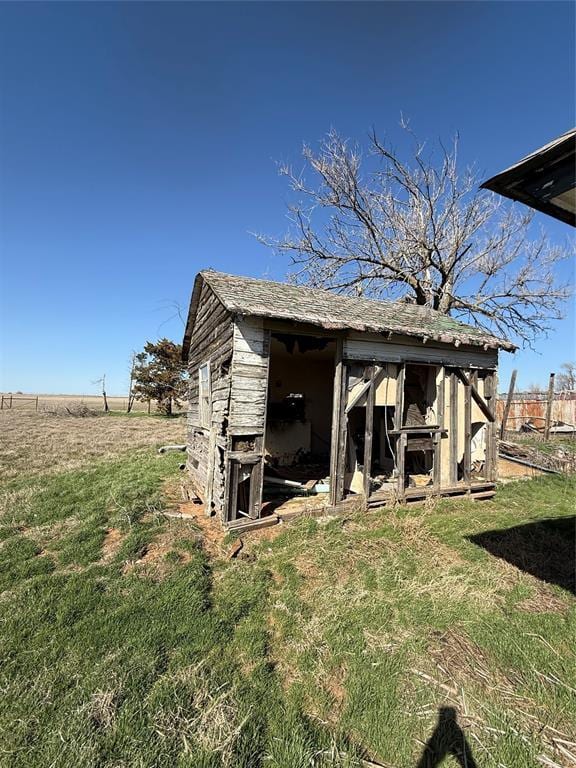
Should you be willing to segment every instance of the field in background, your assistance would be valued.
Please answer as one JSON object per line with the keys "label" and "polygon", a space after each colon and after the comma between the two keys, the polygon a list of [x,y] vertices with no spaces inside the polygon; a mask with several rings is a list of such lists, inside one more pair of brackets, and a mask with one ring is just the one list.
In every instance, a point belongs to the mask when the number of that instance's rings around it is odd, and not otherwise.
{"label": "field in background", "polygon": [[[8,410],[29,411],[36,410],[36,398],[38,402],[38,410],[48,410],[68,406],[76,406],[81,404],[98,411],[104,411],[102,395],[55,395],[23,393],[0,393],[4,401],[3,409]],[[126,411],[128,401],[127,397],[107,396],[110,411]],[[134,401],[132,412],[147,413],[149,409],[148,402]],[[155,414],[156,408],[155,401],[150,402],[150,412]],[[185,410],[183,405],[181,411]]]}
{"label": "field in background", "polygon": [[15,409],[0,411],[0,479],[7,479],[22,475],[40,476],[44,474],[52,474],[88,465],[92,461],[101,461],[134,451],[151,451],[163,444],[183,444],[185,440],[185,418],[144,417],[135,418],[106,415],[75,417],[65,414],[54,415],[49,412],[20,411]]}
{"label": "field in background", "polygon": [[491,502],[456,501],[380,510],[323,520],[304,518],[245,536],[237,558],[229,559],[235,543],[215,535],[206,549],[206,525],[163,515],[178,507],[181,454],[157,455],[159,444],[183,441],[184,419],[109,416],[83,417],[15,412],[0,413],[2,475],[0,481],[0,767],[195,768],[430,768],[447,752],[459,756],[459,764],[487,768],[570,768],[576,758],[576,616],[573,580],[574,486],[572,478],[554,476],[506,485]]}

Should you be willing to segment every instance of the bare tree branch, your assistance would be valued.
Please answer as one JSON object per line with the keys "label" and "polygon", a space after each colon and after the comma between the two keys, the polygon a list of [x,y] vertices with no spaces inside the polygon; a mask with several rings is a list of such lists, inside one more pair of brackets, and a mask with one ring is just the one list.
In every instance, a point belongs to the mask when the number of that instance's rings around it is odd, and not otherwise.
{"label": "bare tree branch", "polygon": [[369,138],[369,161],[364,161],[360,149],[331,130],[316,153],[308,145],[303,148],[304,163],[316,182],[310,186],[303,173],[296,173],[287,165],[281,166],[280,173],[287,178],[295,197],[287,215],[291,226],[286,236],[278,240],[259,235],[257,239],[276,250],[290,255],[293,268],[290,276],[294,281],[347,294],[401,299],[436,309],[529,344],[549,330],[551,321],[561,317],[564,303],[571,293],[570,285],[559,280],[556,266],[569,255],[566,249],[551,245],[544,234],[534,237],[531,231],[533,212],[504,203],[494,194],[480,190],[475,168],[458,169],[458,136],[448,148],[439,142],[440,152],[434,157],[403,122],[412,142],[412,156],[407,163],[373,132]]}

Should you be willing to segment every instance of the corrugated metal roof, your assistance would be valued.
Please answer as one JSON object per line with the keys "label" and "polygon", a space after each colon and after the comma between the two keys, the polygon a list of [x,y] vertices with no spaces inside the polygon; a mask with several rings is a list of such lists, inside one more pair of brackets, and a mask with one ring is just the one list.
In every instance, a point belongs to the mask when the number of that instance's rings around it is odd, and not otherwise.
{"label": "corrugated metal roof", "polygon": [[190,343],[199,294],[200,281],[205,281],[228,310],[234,314],[284,320],[315,325],[326,329],[381,333],[387,332],[458,345],[465,344],[490,348],[500,348],[512,351],[517,348],[514,344],[489,334],[478,328],[461,322],[429,308],[405,303],[342,296],[329,291],[221,273],[206,269],[197,275],[184,344]]}

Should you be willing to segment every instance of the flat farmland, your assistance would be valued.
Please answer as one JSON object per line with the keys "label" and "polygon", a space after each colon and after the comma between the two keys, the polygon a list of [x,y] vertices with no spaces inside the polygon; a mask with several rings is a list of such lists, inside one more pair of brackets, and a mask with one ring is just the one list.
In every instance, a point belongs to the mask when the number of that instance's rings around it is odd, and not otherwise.
{"label": "flat farmland", "polygon": [[[38,398],[38,410],[51,410],[68,407],[82,405],[94,410],[103,410],[103,399],[101,395],[89,394],[51,394],[29,393],[0,393],[4,401],[2,410],[19,410],[32,411],[36,410],[36,398]],[[107,396],[109,410],[125,412],[127,407],[128,398],[123,396]],[[132,412],[148,413],[148,402],[140,401],[134,401]],[[150,407],[151,414],[156,411],[156,402],[151,400]]]}
{"label": "flat farmland", "polygon": [[91,415],[82,417],[71,416],[64,410],[35,410],[6,409],[0,412],[0,481],[22,475],[52,474],[74,469],[96,460],[110,459],[133,451],[153,450],[163,444],[183,444],[185,440],[185,418],[180,417],[169,419],[144,414],[140,416]]}

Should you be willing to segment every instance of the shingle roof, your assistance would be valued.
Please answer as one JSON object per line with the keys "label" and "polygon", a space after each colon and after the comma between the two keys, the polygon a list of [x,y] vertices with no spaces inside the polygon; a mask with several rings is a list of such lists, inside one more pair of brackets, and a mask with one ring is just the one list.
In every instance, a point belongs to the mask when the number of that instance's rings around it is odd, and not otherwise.
{"label": "shingle roof", "polygon": [[[326,329],[348,329],[363,332],[389,332],[453,344],[466,344],[491,348],[500,348],[512,351],[516,349],[515,345],[429,308],[404,303],[343,296],[329,291],[245,277],[235,276],[204,269],[196,278],[206,282],[227,309],[234,314],[286,320],[316,325]],[[193,299],[190,312],[185,340],[191,336],[196,308]]]}

